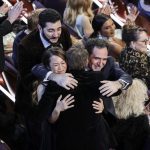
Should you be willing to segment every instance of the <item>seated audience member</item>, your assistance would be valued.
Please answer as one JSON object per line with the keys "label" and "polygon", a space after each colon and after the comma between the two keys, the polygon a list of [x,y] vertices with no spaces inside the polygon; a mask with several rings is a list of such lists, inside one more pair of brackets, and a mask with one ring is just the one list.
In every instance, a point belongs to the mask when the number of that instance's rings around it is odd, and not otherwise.
{"label": "seated audience member", "polygon": [[72,28],[76,31],[80,38],[86,37],[87,38],[93,33],[93,29],[91,24],[93,17],[93,13],[91,8],[92,2],[92,0],[74,0],[68,0],[66,6],[64,13],[63,19],[65,24],[66,24]]}
{"label": "seated audience member", "polygon": [[[120,62],[120,67],[128,73],[134,78],[138,78],[144,81],[148,87],[148,92],[150,96],[150,59],[149,54],[147,50],[147,47],[149,43],[149,38],[147,32],[147,30],[141,27],[134,25],[127,25],[123,28],[122,39],[125,41],[126,45],[121,54],[120,57],[119,64]],[[145,104],[148,106],[146,108],[149,113],[150,108],[149,110],[150,105]]]}
{"label": "seated audience member", "polygon": [[133,83],[128,89],[124,91],[118,96],[114,98],[115,102],[115,107],[116,113],[118,120],[116,124],[113,129],[115,135],[117,139],[118,145],[119,146],[115,149],[118,150],[148,150],[150,145],[149,146],[150,138],[150,128],[149,124],[148,117],[144,112],[144,104],[147,99],[148,101],[147,88],[143,81],[139,79],[133,79]]}
{"label": "seated audience member", "polygon": [[[84,71],[88,63],[88,54],[87,50],[86,50],[81,47],[77,46],[78,47],[71,47],[66,53],[69,70],[79,82],[78,86],[72,90],[67,90],[57,85],[55,82],[49,81],[44,94],[43,94],[42,98],[39,103],[39,111],[37,117],[44,113],[44,111],[50,111],[45,114],[47,116],[49,113],[49,122],[54,124],[52,125],[56,127],[55,133],[56,131],[56,150],[94,150],[114,148],[116,144],[115,140],[107,123],[103,117],[102,113],[95,114],[92,105],[95,101],[99,102],[101,95],[98,89],[100,83],[99,81],[104,77],[100,72],[88,71]],[[71,98],[66,101],[67,104],[66,108],[71,108],[65,111],[62,111],[57,107],[60,97],[57,101],[57,99],[61,93],[63,98],[70,93],[74,97],[74,101]],[[44,140],[51,141],[48,138]],[[49,135],[52,133],[45,133]],[[51,124],[48,125],[51,126]]]}
{"label": "seated audience member", "polygon": [[41,12],[45,9],[44,8],[42,9],[37,9],[32,11],[27,18],[27,29],[23,30],[18,33],[17,34],[14,41],[13,46],[13,51],[12,58],[14,62],[15,67],[18,68],[18,57],[17,59],[18,51],[17,53],[19,44],[24,37],[37,28],[38,23],[38,19],[40,12]]}
{"label": "seated audience member", "polygon": [[148,87],[149,90],[150,88],[150,58],[147,54],[147,46],[149,43],[149,37],[148,37],[146,29],[143,28],[135,25],[127,25],[123,27],[122,37],[123,41],[126,43],[126,46],[121,53],[119,63],[120,63],[120,67],[128,73],[134,78],[138,78],[143,80],[146,84]]}
{"label": "seated audience member", "polygon": [[93,34],[89,37],[101,39],[105,39],[109,41],[108,42],[111,48],[109,56],[110,55],[111,55],[115,58],[117,59],[122,50],[125,45],[123,41],[120,39],[116,37],[115,36],[115,31],[116,27],[112,19],[108,16],[104,14],[99,14],[95,15],[92,22],[92,26],[94,30]]}

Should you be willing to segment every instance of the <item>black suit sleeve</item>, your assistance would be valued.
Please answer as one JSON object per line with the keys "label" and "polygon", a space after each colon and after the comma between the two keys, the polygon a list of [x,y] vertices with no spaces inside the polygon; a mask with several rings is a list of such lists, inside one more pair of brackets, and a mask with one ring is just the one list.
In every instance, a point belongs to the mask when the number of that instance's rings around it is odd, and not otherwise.
{"label": "black suit sleeve", "polygon": [[125,85],[126,83],[125,88],[126,88],[130,85],[132,84],[132,77],[124,71],[119,67],[119,64],[115,63],[113,59],[110,59],[109,63],[110,63],[111,68],[110,72],[110,76],[111,80],[116,80],[120,79],[120,80],[124,81]]}
{"label": "black suit sleeve", "polygon": [[2,72],[4,68],[4,53],[3,40],[3,36],[7,34],[12,31],[12,27],[10,22],[7,20],[3,21],[0,25],[0,72]]}

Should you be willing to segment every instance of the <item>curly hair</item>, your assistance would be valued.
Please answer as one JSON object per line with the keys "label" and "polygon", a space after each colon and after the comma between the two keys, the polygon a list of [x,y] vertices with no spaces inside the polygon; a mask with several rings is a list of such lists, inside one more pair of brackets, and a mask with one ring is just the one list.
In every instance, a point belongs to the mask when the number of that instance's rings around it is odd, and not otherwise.
{"label": "curly hair", "polygon": [[148,98],[147,91],[148,91],[147,87],[143,81],[135,78],[133,81],[132,85],[126,90],[122,92],[119,96],[114,97],[113,99],[115,102],[115,110],[118,118],[122,119],[126,119],[130,117],[130,116],[134,116],[136,117],[144,113],[144,103]]}

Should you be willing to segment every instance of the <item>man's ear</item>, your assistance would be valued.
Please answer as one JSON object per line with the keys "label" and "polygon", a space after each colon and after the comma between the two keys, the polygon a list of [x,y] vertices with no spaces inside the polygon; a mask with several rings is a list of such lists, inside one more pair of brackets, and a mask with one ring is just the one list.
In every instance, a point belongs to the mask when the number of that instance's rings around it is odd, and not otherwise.
{"label": "man's ear", "polygon": [[42,29],[40,25],[38,23],[38,27],[37,25],[39,31]]}

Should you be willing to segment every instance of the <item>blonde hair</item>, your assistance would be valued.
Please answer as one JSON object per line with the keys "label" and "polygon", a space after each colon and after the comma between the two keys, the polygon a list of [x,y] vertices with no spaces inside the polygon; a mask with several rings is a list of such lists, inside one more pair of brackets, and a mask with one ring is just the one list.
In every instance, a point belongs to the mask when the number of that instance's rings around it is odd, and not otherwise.
{"label": "blonde hair", "polygon": [[76,20],[76,19],[79,14],[83,14],[83,13],[87,16],[89,17],[90,21],[92,21],[93,17],[94,16],[91,8],[92,4],[92,0],[68,0],[66,6],[64,13],[63,20],[64,18],[64,23],[65,23],[73,27],[74,27]]}
{"label": "blonde hair", "polygon": [[27,19],[28,24],[26,25],[28,25],[28,29],[31,31],[32,31],[37,28],[38,23],[39,19],[39,14],[44,10],[46,9],[44,8],[39,8],[41,9],[36,9],[29,13]]}
{"label": "blonde hair", "polygon": [[127,90],[122,92],[119,96],[112,98],[116,101],[115,105],[115,109],[117,117],[121,119],[126,119],[130,117],[131,116],[135,116],[135,117],[140,115],[144,113],[144,101],[148,98],[147,91],[147,87],[142,80],[138,79],[134,79],[132,84]]}

